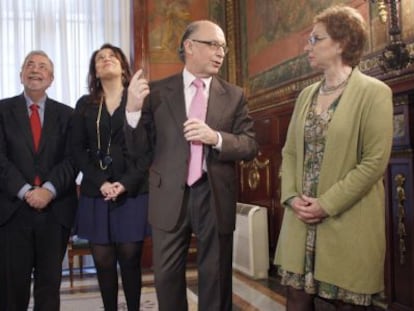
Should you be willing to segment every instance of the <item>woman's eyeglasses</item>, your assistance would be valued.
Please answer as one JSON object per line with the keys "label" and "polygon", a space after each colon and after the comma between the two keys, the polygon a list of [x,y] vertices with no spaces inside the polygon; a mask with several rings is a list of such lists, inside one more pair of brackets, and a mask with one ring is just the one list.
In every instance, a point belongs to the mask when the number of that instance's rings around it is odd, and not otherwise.
{"label": "woman's eyeglasses", "polygon": [[313,46],[320,41],[324,40],[325,39],[329,37],[325,36],[327,37],[319,37],[314,35],[310,35],[308,39],[308,43]]}

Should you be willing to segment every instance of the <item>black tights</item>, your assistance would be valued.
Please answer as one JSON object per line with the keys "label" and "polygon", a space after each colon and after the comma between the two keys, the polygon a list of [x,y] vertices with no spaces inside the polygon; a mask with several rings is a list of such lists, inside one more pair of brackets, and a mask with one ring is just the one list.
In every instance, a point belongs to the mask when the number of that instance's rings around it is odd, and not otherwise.
{"label": "black tights", "polygon": [[97,244],[91,244],[91,248],[94,261],[97,272],[99,286],[103,301],[105,311],[116,311],[118,303],[118,284],[117,263],[119,263],[123,288],[126,300],[128,311],[134,311],[139,310],[141,287],[141,259],[143,242],[131,242],[127,243]]}
{"label": "black tights", "polygon": [[286,310],[289,311],[313,311],[315,310],[314,301],[314,295],[309,294],[307,293],[303,290],[299,290],[289,286],[287,288],[287,301]]}

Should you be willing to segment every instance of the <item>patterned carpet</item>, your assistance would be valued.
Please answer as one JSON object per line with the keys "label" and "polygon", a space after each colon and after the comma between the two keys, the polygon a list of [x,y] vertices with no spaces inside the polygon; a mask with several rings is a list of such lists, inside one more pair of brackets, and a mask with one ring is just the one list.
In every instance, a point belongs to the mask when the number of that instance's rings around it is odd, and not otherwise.
{"label": "patterned carpet", "polygon": [[[74,278],[74,284],[72,288],[70,286],[70,282],[66,272],[64,274],[61,287],[61,311],[93,311],[104,310],[94,269],[86,269],[82,278],[80,278],[77,272]],[[158,305],[155,292],[155,288],[153,286],[153,275],[148,273],[143,275],[143,284],[141,296],[141,302],[140,311],[154,311],[158,310]],[[197,311],[197,297],[189,289],[187,293],[189,305],[189,311]],[[122,286],[120,283],[119,287],[118,310],[120,311],[127,310],[127,308],[122,290]],[[189,271],[187,274],[187,279],[189,283],[195,283],[197,277],[195,271]],[[33,311],[33,300],[31,300],[28,310]]]}
{"label": "patterned carpet", "polygon": [[[95,291],[94,292],[84,293],[80,292],[76,293],[64,294],[61,295],[61,311],[84,311],[104,310],[99,292]],[[158,306],[154,287],[143,287],[142,291],[140,311],[151,311],[158,310]],[[119,311],[123,310],[127,310],[125,300],[121,290],[119,296],[118,309]],[[189,294],[189,310],[193,311],[197,311],[197,306],[196,302],[191,299],[193,296]],[[29,310],[33,310],[30,307]]]}
{"label": "patterned carpet", "polygon": [[[253,311],[284,311],[284,297],[278,294],[273,290],[269,288],[269,284],[264,284],[265,280],[259,281],[255,281],[238,273],[234,273],[233,282],[233,311],[240,311],[244,310]],[[75,272],[74,285],[71,289],[68,276],[64,275],[61,288],[61,311],[93,311],[104,310],[101,299],[94,269],[87,269],[84,274],[83,278],[80,278],[79,273]],[[158,305],[155,292],[153,285],[153,276],[150,272],[143,275],[143,286],[142,290],[140,311],[154,311],[158,310]],[[189,311],[197,311],[197,275],[196,271],[190,269],[187,273],[187,283],[189,287],[187,290],[187,296],[189,304]],[[118,310],[127,310],[120,283]],[[28,310],[34,310],[32,301]]]}

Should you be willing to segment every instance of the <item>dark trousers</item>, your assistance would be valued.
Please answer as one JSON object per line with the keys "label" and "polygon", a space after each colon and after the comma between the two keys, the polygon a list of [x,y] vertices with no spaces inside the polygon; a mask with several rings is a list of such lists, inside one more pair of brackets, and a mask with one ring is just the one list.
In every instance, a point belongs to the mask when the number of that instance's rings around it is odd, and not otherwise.
{"label": "dark trousers", "polygon": [[62,268],[62,261],[65,253],[70,231],[56,222],[51,210],[39,213],[33,210],[26,205],[22,205],[19,209],[6,224],[0,227],[0,311],[22,311],[27,310],[30,298],[30,287],[33,274],[33,281],[34,311],[58,311],[60,307],[60,288]]}
{"label": "dark trousers", "polygon": [[153,227],[152,230],[155,283],[160,311],[174,310],[179,311],[184,311],[188,310],[186,291],[186,280],[185,275],[187,255],[192,233],[194,233],[197,239],[198,292],[198,311],[211,310],[223,311],[232,310],[232,255],[233,235],[220,235],[217,226],[214,207],[211,203],[211,197],[208,181],[204,180],[196,185],[187,188],[184,202],[185,206],[182,222],[178,229],[173,232],[166,232]]}

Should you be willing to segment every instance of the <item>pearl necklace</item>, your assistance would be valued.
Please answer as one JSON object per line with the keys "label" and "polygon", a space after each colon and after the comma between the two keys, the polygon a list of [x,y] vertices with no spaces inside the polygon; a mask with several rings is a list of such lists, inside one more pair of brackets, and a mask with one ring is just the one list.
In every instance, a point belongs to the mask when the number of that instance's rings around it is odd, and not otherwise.
{"label": "pearl necklace", "polygon": [[324,78],[319,89],[319,94],[322,95],[329,95],[342,88],[347,84],[349,77],[348,75],[348,77],[338,84],[334,86],[329,87],[326,85],[326,81]]}

